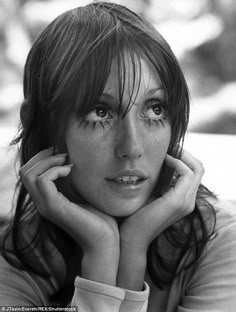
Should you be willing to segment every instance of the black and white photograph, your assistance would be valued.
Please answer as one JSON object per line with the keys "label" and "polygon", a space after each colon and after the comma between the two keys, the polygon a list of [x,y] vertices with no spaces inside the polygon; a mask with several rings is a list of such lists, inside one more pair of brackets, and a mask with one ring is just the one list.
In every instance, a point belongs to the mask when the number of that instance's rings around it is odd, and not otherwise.
{"label": "black and white photograph", "polygon": [[110,312],[236,312],[236,50],[236,0],[0,0],[0,312],[27,311]]}

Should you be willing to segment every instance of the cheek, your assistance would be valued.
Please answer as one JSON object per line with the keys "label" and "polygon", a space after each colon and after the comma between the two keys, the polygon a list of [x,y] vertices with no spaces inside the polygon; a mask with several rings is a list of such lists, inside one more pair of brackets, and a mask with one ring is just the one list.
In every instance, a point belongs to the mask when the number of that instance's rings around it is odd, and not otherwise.
{"label": "cheek", "polygon": [[[155,136],[152,136],[152,138],[146,148],[146,153],[149,165],[153,171],[153,177],[158,178],[168,150],[171,138],[171,130],[170,125],[166,125],[166,126],[161,129],[161,130],[157,132]],[[154,174],[155,171],[156,174]]]}
{"label": "cheek", "polygon": [[167,153],[171,138],[171,128],[169,124],[166,124],[164,127],[158,130],[154,133],[152,133],[146,136],[147,140],[146,149],[146,153],[150,155],[156,155],[157,159],[163,157]]}
{"label": "cheek", "polygon": [[83,142],[79,140],[75,140],[72,145],[72,142],[68,142],[67,149],[68,147],[69,161],[70,163],[74,164],[74,170],[72,171],[78,171],[85,172],[90,168],[94,166],[98,158],[94,155],[97,155],[96,149],[93,145],[86,143],[88,142]]}
{"label": "cheek", "polygon": [[94,173],[94,171],[98,172],[99,168],[102,168],[106,163],[107,159],[111,154],[111,148],[109,142],[103,138],[102,140],[98,135],[90,135],[87,133],[84,135],[80,133],[72,131],[68,133],[67,140],[67,147],[69,158],[70,163],[74,164],[74,171],[84,176],[86,175],[91,176],[87,173]]}
{"label": "cheek", "polygon": [[161,129],[164,131],[160,131],[158,136],[157,134],[155,137],[149,145],[148,157],[149,169],[151,173],[152,177],[152,183],[154,192],[156,195],[159,194],[159,186],[160,186],[158,182],[161,178],[163,173],[165,172],[164,167],[165,169],[165,158],[168,151],[169,146],[171,139],[171,130],[170,126],[166,126],[166,127]]}

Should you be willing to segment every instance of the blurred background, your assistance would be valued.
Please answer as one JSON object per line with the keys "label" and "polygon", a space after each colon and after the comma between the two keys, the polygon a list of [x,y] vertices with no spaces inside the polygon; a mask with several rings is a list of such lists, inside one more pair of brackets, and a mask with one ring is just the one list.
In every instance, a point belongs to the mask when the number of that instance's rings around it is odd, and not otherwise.
{"label": "blurred background", "polygon": [[[154,25],[170,44],[184,71],[191,92],[191,111],[189,129],[184,146],[203,162],[206,170],[203,183],[222,198],[236,203],[236,186],[235,182],[236,170],[236,15],[236,0],[136,0],[113,0],[113,1],[127,6],[148,19]],[[15,179],[14,162],[15,149],[9,148],[9,143],[16,133],[19,120],[19,108],[23,97],[22,90],[23,69],[27,54],[34,39],[47,24],[59,14],[68,9],[88,4],[93,1],[79,0],[0,0],[0,196],[0,214],[7,212],[10,206]]]}

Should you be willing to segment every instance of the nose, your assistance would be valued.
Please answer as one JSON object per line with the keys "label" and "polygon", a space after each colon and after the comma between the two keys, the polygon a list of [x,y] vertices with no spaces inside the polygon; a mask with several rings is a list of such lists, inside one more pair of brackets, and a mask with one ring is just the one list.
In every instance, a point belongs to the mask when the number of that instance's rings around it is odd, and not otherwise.
{"label": "nose", "polygon": [[117,130],[117,134],[115,150],[115,154],[117,158],[125,160],[133,160],[141,158],[144,152],[143,139],[143,137],[141,131],[141,126],[135,118],[132,118],[130,113],[128,113],[125,117],[120,120],[118,129]]}

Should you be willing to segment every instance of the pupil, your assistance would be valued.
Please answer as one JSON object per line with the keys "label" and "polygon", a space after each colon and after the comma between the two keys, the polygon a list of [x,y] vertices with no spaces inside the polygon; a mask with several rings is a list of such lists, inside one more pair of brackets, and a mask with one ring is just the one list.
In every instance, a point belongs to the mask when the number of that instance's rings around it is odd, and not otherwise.
{"label": "pupil", "polygon": [[101,108],[97,108],[96,111],[97,116],[101,118],[104,118],[106,116],[106,112],[105,109]]}
{"label": "pupil", "polygon": [[153,107],[153,112],[157,115],[163,114],[162,113],[162,109],[157,105]]}

